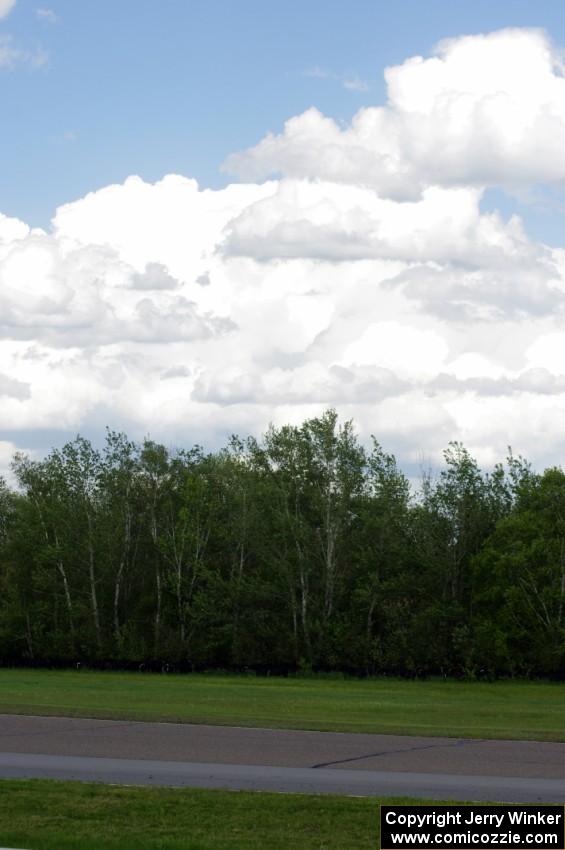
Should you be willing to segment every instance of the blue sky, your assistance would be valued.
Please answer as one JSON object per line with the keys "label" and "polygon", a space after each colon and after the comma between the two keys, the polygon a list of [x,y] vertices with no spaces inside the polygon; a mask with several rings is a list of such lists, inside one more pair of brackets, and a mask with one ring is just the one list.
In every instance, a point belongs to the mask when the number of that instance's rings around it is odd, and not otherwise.
{"label": "blue sky", "polygon": [[[565,14],[557,0],[489,2],[398,0],[394,3],[363,0],[285,0],[284,4],[259,0],[57,0],[21,0],[0,24],[0,34],[12,36],[14,45],[24,52],[46,51],[45,64],[35,69],[23,62],[12,70],[0,70],[0,94],[3,110],[0,144],[0,209],[33,225],[45,226],[58,205],[136,173],[151,182],[170,172],[193,176],[204,186],[221,187],[228,179],[218,168],[228,154],[256,143],[268,130],[279,131],[285,119],[314,105],[327,115],[346,122],[362,106],[382,103],[386,96],[382,69],[415,54],[426,55],[439,39],[511,26],[544,26],[557,44],[565,45]],[[521,204],[494,193],[486,203],[523,214],[533,235],[563,245],[563,220],[552,206]],[[359,88],[345,88],[345,82],[359,81]]]}
{"label": "blue sky", "polygon": [[565,16],[557,0],[498,2],[291,0],[0,0],[0,474],[9,474],[10,459],[17,448],[39,456],[79,431],[101,442],[105,426],[179,445],[220,446],[231,433],[259,434],[271,423],[298,422],[333,405],[342,416],[353,418],[364,440],[374,433],[408,470],[417,471],[421,461],[437,463],[449,440],[459,439],[487,466],[504,457],[508,444],[538,464],[565,462]]}

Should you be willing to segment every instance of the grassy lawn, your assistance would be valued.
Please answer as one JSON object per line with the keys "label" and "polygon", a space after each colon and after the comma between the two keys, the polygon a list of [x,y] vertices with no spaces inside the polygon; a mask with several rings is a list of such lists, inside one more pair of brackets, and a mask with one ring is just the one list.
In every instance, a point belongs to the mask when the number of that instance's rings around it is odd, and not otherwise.
{"label": "grassy lawn", "polygon": [[288,850],[372,850],[377,846],[378,816],[378,800],[364,798],[156,788],[137,788],[34,780],[28,781],[2,780],[0,784],[0,846],[38,850],[182,850]]}
{"label": "grassy lawn", "polygon": [[473,683],[441,681],[355,680],[303,678],[264,678],[203,674],[173,675],[80,671],[18,670],[0,669],[0,713],[20,713],[167,721],[318,730],[565,741],[565,684],[526,682]]}

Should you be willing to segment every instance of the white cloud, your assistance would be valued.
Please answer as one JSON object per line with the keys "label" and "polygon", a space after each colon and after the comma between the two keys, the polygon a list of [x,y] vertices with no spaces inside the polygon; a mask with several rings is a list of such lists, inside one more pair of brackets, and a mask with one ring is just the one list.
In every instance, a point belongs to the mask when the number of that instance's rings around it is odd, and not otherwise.
{"label": "white cloud", "polygon": [[20,239],[24,239],[30,232],[30,228],[23,222],[15,218],[8,217],[0,213],[0,251],[3,245],[7,245]]}
{"label": "white cloud", "polygon": [[360,78],[356,75],[347,75],[342,80],[344,88],[351,91],[363,92],[367,92],[369,89],[369,84],[364,80]]}
{"label": "white cloud", "polygon": [[59,208],[49,232],[32,230],[20,221],[0,215],[0,432],[23,435],[40,429],[73,432],[110,425],[166,441],[215,443],[233,432],[259,432],[270,422],[298,421],[331,405],[355,419],[364,437],[373,433],[405,463],[416,464],[422,456],[437,458],[449,439],[462,439],[486,464],[503,456],[509,443],[539,462],[557,462],[565,449],[565,252],[531,240],[519,218],[481,211],[484,186],[560,179],[564,160],[551,152],[565,146],[565,104],[558,54],[540,32],[515,30],[447,42],[429,59],[416,58],[388,71],[389,105],[362,110],[346,130],[314,110],[289,121],[282,135],[268,137],[250,152],[231,160],[252,180],[281,169],[284,179],[233,185],[219,190],[200,190],[195,180],[172,174],[152,185],[135,176]]}
{"label": "white cloud", "polygon": [[388,197],[416,197],[425,185],[491,185],[515,187],[543,181],[562,181],[565,177],[565,80],[561,55],[541,30],[509,29],[486,35],[469,36],[441,42],[432,58],[413,57],[401,65],[387,69],[388,105],[361,109],[345,129],[313,108],[287,121],[280,135],[269,134],[250,150],[229,156],[224,170],[246,179],[259,179],[276,174],[298,178],[313,178],[372,186]]}
{"label": "white cloud", "polygon": [[43,48],[39,47],[32,50],[18,46],[10,34],[0,34],[0,69],[13,70],[19,66],[26,66],[32,69],[39,69],[47,64],[49,57],[48,53]]}
{"label": "white cloud", "polygon": [[343,74],[339,74],[316,65],[303,71],[302,76],[315,79],[336,81],[340,83],[342,87],[350,91],[365,92],[369,91],[369,84],[355,73]]}
{"label": "white cloud", "polygon": [[58,17],[52,9],[48,8],[38,8],[36,11],[36,16],[39,20],[50,24],[54,24],[58,21]]}
{"label": "white cloud", "polygon": [[394,321],[372,323],[364,331],[362,335],[348,346],[344,352],[342,362],[347,365],[362,364],[393,370],[401,377],[409,375],[415,376],[436,374],[444,366],[448,351],[445,339],[435,332],[407,326]]}
{"label": "white cloud", "polygon": [[372,190],[356,186],[345,186],[334,183],[287,180],[277,185],[274,192],[247,207],[227,228],[223,248],[227,254],[252,257],[261,260],[277,258],[308,257],[319,259],[348,260],[373,258],[427,261],[449,261],[471,265],[506,266],[512,258],[518,263],[528,262],[541,252],[529,243],[517,218],[504,223],[497,214],[480,214],[481,191],[474,189],[428,187],[418,200],[401,203],[380,197]]}
{"label": "white cloud", "polygon": [[565,374],[565,331],[558,331],[542,335],[533,342],[526,352],[527,361],[534,367],[545,369],[550,373],[554,375],[561,375]]}
{"label": "white cloud", "polygon": [[303,71],[302,74],[304,77],[308,77],[316,79],[327,79],[335,77],[331,72],[317,65]]}
{"label": "white cloud", "polygon": [[24,383],[15,379],[9,377],[0,373],[0,397],[5,396],[21,399],[25,399],[30,397],[30,391],[29,384]]}
{"label": "white cloud", "polygon": [[16,0],[0,0],[0,19],[6,17],[15,6]]}
{"label": "white cloud", "polygon": [[479,446],[492,438],[503,453],[513,436],[480,430],[481,438],[462,419],[462,403],[480,406],[485,415],[504,398],[519,423],[521,406],[539,398],[565,399],[565,367],[548,371],[547,358],[534,357],[536,343],[560,328],[560,301],[564,284],[562,254],[529,242],[518,222],[480,213],[478,190],[429,188],[418,202],[383,200],[369,189],[317,182],[292,181],[200,191],[194,181],[173,175],[151,186],[135,177],[59,209],[52,233],[33,231],[14,219],[0,219],[0,366],[4,377],[0,429],[61,428],[76,430],[93,421],[186,440],[185,422],[200,440],[240,429],[258,431],[272,419],[297,418],[332,404],[358,420],[365,433],[373,431],[410,461],[418,450],[437,454],[444,443],[463,434]]}

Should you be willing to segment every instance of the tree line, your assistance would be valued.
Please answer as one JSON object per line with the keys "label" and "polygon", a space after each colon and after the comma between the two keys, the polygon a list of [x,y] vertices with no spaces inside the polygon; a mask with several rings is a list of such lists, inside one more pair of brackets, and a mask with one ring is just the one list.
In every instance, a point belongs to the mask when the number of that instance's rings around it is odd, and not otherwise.
{"label": "tree line", "polygon": [[368,449],[359,442],[351,422],[340,423],[334,410],[295,426],[270,427],[261,439],[233,437],[224,449],[209,454],[200,447],[173,451],[149,439],[140,444],[109,430],[102,450],[80,436],[38,461],[17,453],[12,464],[17,486],[10,488],[0,478],[0,663],[95,663],[168,664],[179,669],[346,670],[361,674],[559,676],[565,669],[565,473],[558,467],[535,473],[525,458],[512,456],[485,473],[461,443],[451,443],[444,454],[445,463],[437,475],[425,474],[416,493],[394,458],[375,439]]}

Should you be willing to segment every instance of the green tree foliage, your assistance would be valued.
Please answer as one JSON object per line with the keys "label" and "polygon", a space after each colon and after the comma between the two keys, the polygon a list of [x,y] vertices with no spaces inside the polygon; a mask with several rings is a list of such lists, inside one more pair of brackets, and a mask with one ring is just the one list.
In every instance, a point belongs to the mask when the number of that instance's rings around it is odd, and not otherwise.
{"label": "green tree foliage", "polygon": [[514,510],[501,520],[475,562],[476,597],[480,613],[477,618],[476,654],[482,664],[527,675],[540,669],[549,672],[559,672],[565,665],[565,475],[561,469],[553,468],[538,476],[530,474],[520,480]]}
{"label": "green tree foliage", "polygon": [[565,473],[556,468],[536,475],[523,458],[511,456],[486,474],[461,443],[449,444],[442,468],[416,490],[375,438],[368,448],[360,444],[351,422],[340,423],[335,410],[295,425],[271,426],[261,439],[233,437],[224,449],[207,455],[200,446],[174,451],[147,439],[140,445],[110,430],[101,449],[80,436],[38,462],[18,453],[13,460],[14,488],[0,480],[0,660],[29,663],[86,661],[268,669],[350,669],[361,673],[558,675],[565,665]]}

